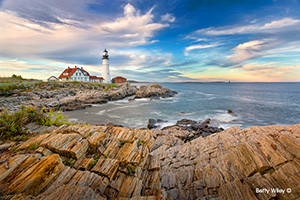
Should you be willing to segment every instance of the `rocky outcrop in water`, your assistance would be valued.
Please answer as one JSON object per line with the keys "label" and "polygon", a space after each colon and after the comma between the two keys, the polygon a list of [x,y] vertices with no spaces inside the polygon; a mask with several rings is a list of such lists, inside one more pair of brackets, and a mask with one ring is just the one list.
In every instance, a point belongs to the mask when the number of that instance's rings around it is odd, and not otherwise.
{"label": "rocky outcrop in water", "polygon": [[223,131],[225,129],[216,127],[210,125],[210,119],[208,118],[202,122],[200,121],[196,121],[187,119],[183,119],[179,121],[174,125],[172,126],[164,127],[163,130],[171,130],[171,132],[187,132],[181,139],[185,142],[193,140],[199,137],[206,137],[212,134]]}
{"label": "rocky outcrop in water", "polygon": [[[2,152],[0,162],[0,199],[125,199],[146,200],[167,199],[296,199],[300,197],[300,140],[300,124],[290,126],[276,126],[253,127],[242,130],[238,127],[233,127],[206,137],[200,137],[184,143],[181,136],[187,133],[187,130],[178,131],[153,129],[145,130],[105,126],[63,126],[45,131],[23,143],[19,144],[13,154],[8,152]],[[256,188],[276,188],[285,189],[285,193],[259,193]],[[287,187],[291,189],[290,193],[286,191]],[[38,128],[30,127],[35,130],[43,130]]]}
{"label": "rocky outcrop in water", "polygon": [[148,98],[163,97],[161,98],[173,97],[177,92],[173,90],[171,90],[167,88],[165,88],[158,84],[151,84],[147,86],[141,86],[137,92],[136,93],[135,98]]}
{"label": "rocky outcrop in water", "polygon": [[157,96],[172,97],[177,92],[164,88],[157,84],[151,84],[156,86],[154,87],[149,87],[152,89],[147,90],[146,95],[139,95],[144,93],[143,85],[139,90],[137,87],[127,83],[120,85],[113,85],[113,87],[107,86],[109,85],[74,82],[46,82],[48,83],[28,84],[23,86],[18,89],[11,90],[9,98],[4,96],[0,97],[0,110],[4,108],[8,110],[13,111],[20,109],[21,106],[35,106],[40,109],[45,107],[47,109],[55,110],[70,111],[87,108],[92,106],[92,104],[101,104],[121,99],[138,94],[138,98],[149,98]]}
{"label": "rocky outcrop in water", "polygon": [[147,128],[149,129],[158,128],[159,127],[159,123],[166,122],[168,122],[166,120],[158,119],[149,119],[148,121]]}

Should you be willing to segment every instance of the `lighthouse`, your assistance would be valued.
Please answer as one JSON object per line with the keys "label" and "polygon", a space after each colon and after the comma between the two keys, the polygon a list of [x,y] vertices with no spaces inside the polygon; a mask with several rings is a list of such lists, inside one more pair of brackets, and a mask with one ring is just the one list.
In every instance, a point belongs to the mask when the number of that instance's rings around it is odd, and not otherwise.
{"label": "lighthouse", "polygon": [[111,79],[109,67],[109,59],[108,52],[106,49],[103,51],[102,64],[102,76],[104,79],[104,83],[111,83]]}

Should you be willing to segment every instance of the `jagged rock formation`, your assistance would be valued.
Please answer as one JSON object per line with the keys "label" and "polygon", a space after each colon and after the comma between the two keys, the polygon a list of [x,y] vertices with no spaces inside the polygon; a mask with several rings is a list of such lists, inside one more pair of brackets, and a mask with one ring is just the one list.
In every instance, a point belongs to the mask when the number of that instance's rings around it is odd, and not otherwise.
{"label": "jagged rock formation", "polygon": [[[165,127],[161,130],[167,130],[172,133],[179,133],[177,137],[181,138],[184,142],[190,141],[195,139],[201,136],[202,137],[206,137],[212,134],[223,131],[225,129],[221,128],[215,127],[210,124],[210,120],[209,118],[202,122],[187,119],[183,119],[179,121],[174,125]],[[186,133],[184,134],[181,133]]]}
{"label": "jagged rock formation", "polygon": [[[119,127],[99,126],[61,126],[49,132],[38,135],[19,145],[17,151],[14,155],[6,155],[6,161],[0,163],[0,198],[5,199],[116,199],[138,199],[143,200],[172,199],[295,199],[300,197],[300,147],[300,124],[291,126],[276,126],[253,127],[243,130],[238,127],[233,127],[206,137],[200,137],[185,143],[181,139],[183,134],[189,134],[185,131],[177,132],[156,129],[142,130]],[[292,193],[256,193],[256,188],[274,188],[291,189]],[[33,150],[33,146],[39,147]]]}
{"label": "jagged rock formation", "polygon": [[165,88],[158,84],[151,84],[147,86],[141,86],[137,92],[135,98],[143,98],[156,97],[160,97],[164,98],[169,97],[173,97],[177,92],[173,90],[171,90],[167,88]]}
{"label": "jagged rock formation", "polygon": [[148,98],[156,96],[171,97],[177,93],[157,84],[153,84],[147,87],[151,89],[144,93],[143,91],[145,86],[143,86],[139,89],[129,83],[125,83],[111,88],[106,88],[106,85],[93,84],[87,83],[59,82],[57,83],[49,82],[47,83],[31,84],[25,85],[20,89],[11,90],[11,96],[7,97],[0,95],[0,110],[4,108],[11,111],[19,110],[21,106],[35,106],[38,108],[45,108],[54,110],[71,111],[79,109],[84,109],[93,105],[90,104],[100,104],[120,99],[137,94],[139,98]]}

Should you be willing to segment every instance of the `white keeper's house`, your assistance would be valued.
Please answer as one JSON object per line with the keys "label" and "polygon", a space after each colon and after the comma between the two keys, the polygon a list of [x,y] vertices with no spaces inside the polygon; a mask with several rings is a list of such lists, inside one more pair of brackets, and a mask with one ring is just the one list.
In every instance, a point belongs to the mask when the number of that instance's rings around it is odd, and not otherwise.
{"label": "white keeper's house", "polygon": [[104,78],[95,76],[90,76],[90,75],[87,71],[82,68],[84,67],[79,68],[76,66],[73,68],[71,68],[69,67],[63,71],[61,75],[59,76],[59,80],[62,81],[76,81],[85,82],[102,83]]}

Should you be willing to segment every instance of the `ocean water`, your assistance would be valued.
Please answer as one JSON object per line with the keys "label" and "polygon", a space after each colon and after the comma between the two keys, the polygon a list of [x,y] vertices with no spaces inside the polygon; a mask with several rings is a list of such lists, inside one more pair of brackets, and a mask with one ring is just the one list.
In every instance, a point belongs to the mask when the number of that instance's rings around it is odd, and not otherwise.
{"label": "ocean water", "polygon": [[[83,121],[93,124],[98,124],[110,121],[127,127],[138,128],[142,128],[146,127],[149,118],[160,119],[166,120],[162,124],[161,122],[160,127],[171,125],[184,118],[195,120],[204,120],[208,118],[212,119],[213,125],[225,128],[233,126],[238,126],[245,128],[252,126],[269,125],[283,125],[300,123],[300,83],[161,83],[162,86],[178,91],[176,97],[157,100],[141,99],[133,101],[126,99],[93,106],[84,110],[73,111],[64,113],[69,117],[70,121]],[[232,110],[234,114],[228,114],[226,110]]]}

